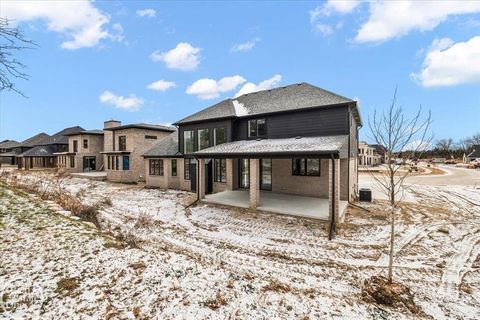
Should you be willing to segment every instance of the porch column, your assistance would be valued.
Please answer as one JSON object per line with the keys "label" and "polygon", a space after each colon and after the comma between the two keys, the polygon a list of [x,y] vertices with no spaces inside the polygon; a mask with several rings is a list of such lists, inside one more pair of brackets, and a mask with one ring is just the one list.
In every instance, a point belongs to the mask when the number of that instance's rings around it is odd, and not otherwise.
{"label": "porch column", "polygon": [[254,209],[259,206],[260,202],[260,191],[259,187],[260,175],[260,163],[259,159],[250,159],[250,192],[250,197],[249,195],[250,201],[250,208]]}
{"label": "porch column", "polygon": [[198,177],[197,186],[199,195],[199,199],[204,199],[205,197],[205,159],[199,159],[198,168]]}
{"label": "porch column", "polygon": [[227,186],[227,190],[233,190],[233,176],[234,178],[233,169],[233,160],[231,159],[226,159],[226,176]]}
{"label": "porch column", "polygon": [[[340,189],[340,159],[329,159],[329,177],[328,181],[329,189],[329,220],[330,222],[328,226],[329,232],[332,225],[333,227],[333,231],[337,230],[336,229],[336,225],[338,221],[339,211]],[[333,218],[333,223],[331,222]]]}

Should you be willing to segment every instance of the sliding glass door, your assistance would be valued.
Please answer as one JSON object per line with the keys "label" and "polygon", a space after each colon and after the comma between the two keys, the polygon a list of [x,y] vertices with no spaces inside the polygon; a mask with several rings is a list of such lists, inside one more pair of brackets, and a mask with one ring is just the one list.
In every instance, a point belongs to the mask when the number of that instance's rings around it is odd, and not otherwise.
{"label": "sliding glass door", "polygon": [[260,189],[263,190],[267,190],[271,191],[272,189],[272,160],[270,159],[261,159],[260,175],[261,179]]}

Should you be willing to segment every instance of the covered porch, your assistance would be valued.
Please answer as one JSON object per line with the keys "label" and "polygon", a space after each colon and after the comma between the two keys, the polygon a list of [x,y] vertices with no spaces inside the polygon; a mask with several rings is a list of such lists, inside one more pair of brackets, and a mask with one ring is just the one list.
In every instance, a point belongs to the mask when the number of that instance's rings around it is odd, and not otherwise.
{"label": "covered porch", "polygon": [[[329,199],[324,198],[300,196],[296,195],[276,193],[269,191],[260,191],[260,202],[257,208],[258,210],[272,212],[282,214],[298,216],[323,220],[329,220]],[[248,190],[229,190],[221,192],[206,195],[203,201],[216,204],[245,208],[250,208],[250,195]],[[339,209],[340,215],[343,215],[348,205],[348,201],[339,201]]]}

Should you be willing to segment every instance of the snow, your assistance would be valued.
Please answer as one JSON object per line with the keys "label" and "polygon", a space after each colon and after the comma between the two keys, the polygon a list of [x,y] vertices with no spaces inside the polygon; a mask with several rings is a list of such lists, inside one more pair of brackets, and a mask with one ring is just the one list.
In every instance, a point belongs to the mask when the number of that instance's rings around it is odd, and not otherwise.
{"label": "snow", "polygon": [[[187,208],[195,199],[195,194],[172,190],[145,189],[140,185],[126,185],[68,177],[61,182],[62,187],[73,194],[85,194],[83,201],[92,204],[108,196],[114,204],[100,211],[101,231],[72,217],[52,203],[14,193],[0,184],[0,252],[2,259],[0,283],[4,291],[10,292],[11,302],[21,302],[31,288],[32,304],[18,304],[16,309],[8,314],[0,314],[0,318],[26,317],[43,318],[134,318],[137,312],[141,317],[167,319],[265,319],[372,318],[381,313],[396,319],[409,319],[415,317],[405,311],[380,308],[361,301],[361,288],[363,281],[373,275],[386,273],[389,233],[388,213],[382,201],[363,205],[371,212],[350,208],[333,241],[328,241],[324,224],[317,221],[239,209],[221,207],[200,203]],[[411,191],[418,203],[402,203],[402,212],[397,215],[394,278],[410,286],[416,296],[415,300],[427,315],[436,319],[449,318],[478,319],[480,315],[480,244],[478,240],[480,217],[480,189],[473,186],[440,186],[418,185]],[[18,180],[31,185],[40,180],[44,188],[49,188],[50,175],[41,171],[18,175]],[[78,278],[78,287],[71,292],[62,294],[56,291],[59,281],[66,278]],[[120,248],[121,243],[109,234],[126,236],[134,240],[135,247]],[[213,310],[207,306],[215,297],[218,291],[227,303]],[[289,292],[264,290],[272,281],[289,287]]]}
{"label": "snow", "polygon": [[235,113],[236,116],[239,117],[243,116],[247,116],[249,113],[248,109],[244,106],[245,105],[237,100],[233,100],[232,102],[234,107]]}

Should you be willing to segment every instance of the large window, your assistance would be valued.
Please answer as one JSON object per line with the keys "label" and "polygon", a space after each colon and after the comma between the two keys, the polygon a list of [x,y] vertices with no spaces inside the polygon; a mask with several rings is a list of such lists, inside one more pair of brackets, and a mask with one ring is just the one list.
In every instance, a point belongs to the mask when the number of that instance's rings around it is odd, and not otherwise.
{"label": "large window", "polygon": [[249,159],[241,159],[239,160],[240,170],[240,183],[239,187],[242,188],[249,188],[250,186],[249,177]]}
{"label": "large window", "polygon": [[214,181],[217,182],[227,182],[226,173],[226,159],[214,159]]}
{"label": "large window", "polygon": [[119,170],[119,156],[115,156],[115,170]]}
{"label": "large window", "polygon": [[293,175],[304,176],[320,176],[320,159],[313,159],[307,158],[309,159],[301,158],[297,158],[292,160],[292,173]]}
{"label": "large window", "polygon": [[171,162],[171,175],[173,176],[177,176],[177,159],[172,159]]}
{"label": "large window", "polygon": [[78,152],[78,142],[79,141],[75,140],[73,142],[73,152]]}
{"label": "large window", "polygon": [[163,160],[161,159],[150,159],[149,162],[149,173],[150,175],[163,176]]}
{"label": "large window", "polygon": [[71,155],[73,156],[70,156],[70,168],[75,168],[75,156]]}
{"label": "large window", "polygon": [[209,130],[207,129],[199,129],[198,132],[198,150],[201,150],[209,147]]}
{"label": "large window", "polygon": [[194,131],[184,131],[184,154],[194,153]]}
{"label": "large window", "polygon": [[118,143],[119,151],[126,151],[126,136],[119,136],[118,139]]}
{"label": "large window", "polygon": [[218,145],[227,142],[227,135],[226,128],[224,127],[217,127],[219,128],[214,128],[214,145]]}
{"label": "large window", "polygon": [[83,142],[83,147],[84,149],[88,149],[88,139],[84,139]]}
{"label": "large window", "polygon": [[123,157],[123,170],[129,170],[129,156],[125,155]]}
{"label": "large window", "polygon": [[186,180],[190,180],[190,168],[191,160],[193,159],[184,159],[184,179]]}
{"label": "large window", "polygon": [[248,121],[248,136],[251,138],[257,138],[266,137],[266,123],[265,119],[254,119]]}

